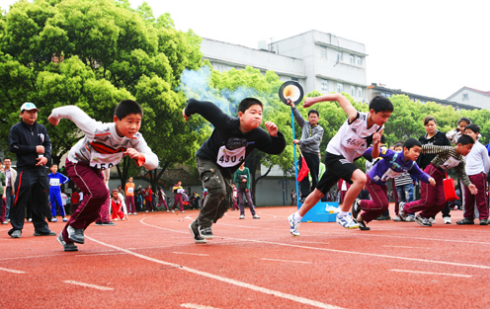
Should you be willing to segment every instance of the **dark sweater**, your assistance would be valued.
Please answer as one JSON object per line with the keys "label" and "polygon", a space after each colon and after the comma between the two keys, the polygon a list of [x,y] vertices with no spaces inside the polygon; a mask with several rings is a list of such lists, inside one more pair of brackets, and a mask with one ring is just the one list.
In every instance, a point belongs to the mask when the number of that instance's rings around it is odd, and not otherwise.
{"label": "dark sweater", "polygon": [[43,169],[46,167],[42,166],[34,166],[38,163],[37,159],[39,154],[36,151],[36,146],[44,146],[45,150],[43,156],[47,158],[49,163],[51,156],[51,143],[46,128],[42,125],[36,122],[32,125],[27,124],[21,120],[21,121],[11,127],[8,140],[10,151],[16,154],[17,158],[17,168],[28,167]]}
{"label": "dark sweater", "polygon": [[[419,138],[419,141],[424,145],[450,146],[452,145],[446,136],[446,134],[439,131],[437,131],[435,135],[432,138],[428,139],[427,137],[427,133]],[[417,160],[417,165],[423,170],[426,168],[437,155],[438,154],[420,154],[419,158]]]}

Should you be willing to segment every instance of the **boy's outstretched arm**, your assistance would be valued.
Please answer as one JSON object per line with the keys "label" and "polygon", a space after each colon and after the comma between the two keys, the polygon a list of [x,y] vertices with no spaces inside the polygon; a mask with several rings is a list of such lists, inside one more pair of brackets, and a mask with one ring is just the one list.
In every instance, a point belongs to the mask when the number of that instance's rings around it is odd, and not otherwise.
{"label": "boy's outstretched arm", "polygon": [[199,114],[207,120],[216,128],[222,127],[225,123],[229,116],[222,111],[218,106],[213,103],[205,101],[200,101],[193,99],[189,99],[187,105],[183,110],[182,114],[186,122],[194,113]]}
{"label": "boy's outstretched arm", "polygon": [[278,131],[277,125],[269,121],[265,123],[268,134],[263,131],[260,144],[257,148],[262,151],[269,154],[280,154],[284,150],[286,146],[286,142],[283,134]]}
{"label": "boy's outstretched arm", "polygon": [[309,107],[315,104],[315,103],[327,101],[337,101],[342,108],[347,114],[349,119],[349,122],[351,122],[357,117],[358,113],[358,112],[352,105],[342,94],[336,93],[334,94],[330,94],[318,97],[310,98],[306,98],[303,105],[304,108]]}

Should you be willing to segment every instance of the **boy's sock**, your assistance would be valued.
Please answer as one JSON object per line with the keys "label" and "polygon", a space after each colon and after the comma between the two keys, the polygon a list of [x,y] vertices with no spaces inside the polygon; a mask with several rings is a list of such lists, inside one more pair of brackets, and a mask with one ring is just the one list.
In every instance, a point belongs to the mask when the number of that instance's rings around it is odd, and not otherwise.
{"label": "boy's sock", "polygon": [[300,216],[298,212],[296,212],[293,217],[296,222],[300,222],[302,220],[303,216]]}
{"label": "boy's sock", "polygon": [[340,218],[344,217],[344,216],[349,214],[349,212],[345,212],[341,210],[340,210],[338,214],[339,219]]}

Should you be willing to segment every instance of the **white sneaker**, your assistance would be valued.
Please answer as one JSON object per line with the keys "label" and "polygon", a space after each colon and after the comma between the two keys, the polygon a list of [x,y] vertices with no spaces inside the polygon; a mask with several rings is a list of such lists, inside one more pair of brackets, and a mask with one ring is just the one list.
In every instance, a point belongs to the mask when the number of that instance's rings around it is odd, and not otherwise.
{"label": "white sneaker", "polygon": [[432,224],[435,224],[436,222],[437,221],[433,218],[429,218],[429,222]]}
{"label": "white sneaker", "polygon": [[137,215],[136,211],[135,213],[134,211],[133,215]]}
{"label": "white sneaker", "polygon": [[146,210],[146,214],[147,213],[150,211]]}
{"label": "white sneaker", "polygon": [[172,213],[175,213],[175,210],[172,210]]}
{"label": "white sneaker", "polygon": [[167,211],[168,212],[169,212],[168,208]]}
{"label": "white sneaker", "polygon": [[393,221],[400,222],[403,220],[398,216],[395,216],[393,219]]}
{"label": "white sneaker", "polygon": [[300,222],[296,221],[294,217],[295,217],[295,214],[293,212],[288,218],[289,223],[290,227],[290,233],[294,236],[300,236],[300,234],[298,230],[300,225]]}
{"label": "white sneaker", "polygon": [[444,223],[447,224],[451,224],[452,223],[451,218],[452,217],[444,217],[443,220],[444,218]]}
{"label": "white sneaker", "polygon": [[245,216],[244,215],[240,215],[239,219],[245,219]]}
{"label": "white sneaker", "polygon": [[186,212],[185,211],[181,211],[182,214]]}
{"label": "white sneaker", "polygon": [[354,229],[359,228],[359,224],[355,221],[353,219],[351,215],[349,214],[347,214],[340,218],[339,215],[337,215],[336,222],[340,225],[347,229]]}
{"label": "white sneaker", "polygon": [[411,214],[407,216],[405,220],[407,222],[415,222],[415,216]]}

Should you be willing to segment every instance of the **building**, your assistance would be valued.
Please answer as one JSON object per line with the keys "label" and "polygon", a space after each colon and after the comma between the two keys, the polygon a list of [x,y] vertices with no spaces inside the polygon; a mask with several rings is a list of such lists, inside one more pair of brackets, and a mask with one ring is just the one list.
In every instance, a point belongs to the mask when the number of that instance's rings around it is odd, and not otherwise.
{"label": "building", "polygon": [[307,32],[268,44],[264,42],[259,43],[260,48],[256,49],[229,43],[203,38],[201,48],[204,58],[209,60],[215,69],[221,72],[232,68],[243,69],[247,66],[251,66],[264,72],[268,70],[274,71],[283,80],[296,80],[302,85],[306,93],[316,90],[323,93],[338,92],[346,92],[358,101],[367,101],[366,94],[366,61],[365,44],[339,37],[333,34],[312,30]]}
{"label": "building", "polygon": [[474,106],[479,109],[483,108],[490,109],[490,91],[482,91],[467,87],[462,87],[462,88],[447,98],[447,100],[454,101],[464,105]]}
{"label": "building", "polygon": [[[460,103],[456,101],[446,100],[415,94],[403,91],[400,89],[392,89],[372,83],[371,85],[367,87],[367,97],[369,101],[374,97],[378,95],[386,97],[391,97],[394,95],[405,95],[409,97],[411,101],[415,102],[419,101],[424,104],[428,102],[434,102],[439,104],[443,106],[452,106],[456,110],[466,109],[468,110],[479,109],[483,108],[476,105],[464,104]],[[488,95],[489,101],[487,107],[490,106],[490,94]]]}

